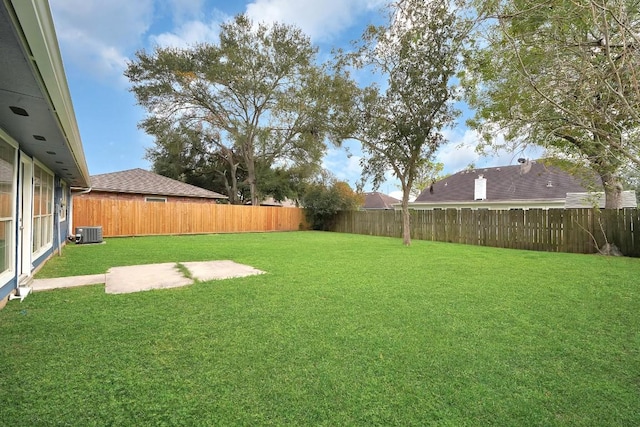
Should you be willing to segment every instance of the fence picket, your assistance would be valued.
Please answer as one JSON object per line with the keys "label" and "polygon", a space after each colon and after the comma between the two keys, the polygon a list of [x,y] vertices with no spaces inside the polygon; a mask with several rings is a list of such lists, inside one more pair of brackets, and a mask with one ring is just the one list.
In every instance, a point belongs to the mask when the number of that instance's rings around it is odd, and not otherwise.
{"label": "fence picket", "polygon": [[[153,203],[136,200],[106,200],[75,198],[73,202],[73,226],[102,226],[104,237],[167,234],[189,234],[212,233],[276,231],[290,231],[300,229],[301,224],[306,225],[304,210],[300,208],[260,207],[177,202]],[[345,231],[350,227],[344,227]]]}
{"label": "fence picket", "polygon": [[[583,209],[559,209],[543,210],[539,209],[499,211],[462,209],[434,210],[416,210],[411,213],[412,237],[417,240],[425,240],[543,251],[585,253],[595,253],[605,242],[605,236],[611,243],[615,243],[625,255],[640,257],[640,239],[637,235],[640,228],[640,208],[613,210]],[[401,233],[401,214],[397,211],[380,211],[373,215],[365,211],[339,213],[333,231],[360,234],[372,234],[399,237]],[[387,231],[394,230],[393,234]]]}

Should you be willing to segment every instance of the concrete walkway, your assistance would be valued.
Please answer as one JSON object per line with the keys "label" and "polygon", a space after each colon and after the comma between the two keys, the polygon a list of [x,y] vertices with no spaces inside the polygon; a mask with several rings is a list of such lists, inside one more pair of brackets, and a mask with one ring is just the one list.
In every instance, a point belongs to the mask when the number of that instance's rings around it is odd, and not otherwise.
{"label": "concrete walkway", "polygon": [[112,267],[104,274],[45,279],[34,279],[31,286],[34,291],[40,291],[89,285],[105,284],[105,292],[112,294],[127,293],[184,286],[192,284],[196,281],[206,281],[248,276],[264,273],[258,269],[231,261],[225,260],[221,261],[197,262],[188,262],[180,263],[189,271],[186,275],[179,270],[176,263],[167,263],[120,267]]}

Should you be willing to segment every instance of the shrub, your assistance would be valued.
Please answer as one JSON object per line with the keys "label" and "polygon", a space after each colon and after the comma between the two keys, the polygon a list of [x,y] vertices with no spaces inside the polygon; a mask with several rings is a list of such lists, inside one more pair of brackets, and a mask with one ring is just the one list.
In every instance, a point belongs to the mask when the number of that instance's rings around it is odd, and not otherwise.
{"label": "shrub", "polygon": [[333,224],[336,214],[342,210],[354,210],[359,208],[363,202],[363,196],[354,192],[351,188],[348,183],[334,180],[328,184],[322,183],[315,183],[308,185],[301,199],[301,203],[305,210],[308,222],[314,230],[329,230]]}

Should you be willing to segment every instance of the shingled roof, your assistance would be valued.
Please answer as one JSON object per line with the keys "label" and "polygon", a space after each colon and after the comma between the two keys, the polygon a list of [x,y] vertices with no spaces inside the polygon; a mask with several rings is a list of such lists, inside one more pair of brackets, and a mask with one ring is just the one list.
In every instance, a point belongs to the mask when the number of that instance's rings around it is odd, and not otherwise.
{"label": "shingled roof", "polygon": [[134,169],[91,176],[92,189],[96,191],[127,193],[164,196],[173,196],[216,199],[224,199],[228,198],[227,196],[179,181],[148,171],[138,168]]}
{"label": "shingled roof", "polygon": [[400,200],[379,192],[369,192],[365,194],[365,200],[362,209],[394,209],[392,205],[402,202]]}
{"label": "shingled roof", "polygon": [[486,181],[486,202],[541,200],[556,200],[565,199],[568,192],[588,192],[579,178],[575,177],[559,168],[545,164],[539,161],[528,161],[521,164],[508,166],[487,168],[479,168],[472,170],[463,170],[434,183],[431,187],[426,189],[416,198],[415,203],[473,202],[475,197],[474,191],[476,179],[482,176]]}

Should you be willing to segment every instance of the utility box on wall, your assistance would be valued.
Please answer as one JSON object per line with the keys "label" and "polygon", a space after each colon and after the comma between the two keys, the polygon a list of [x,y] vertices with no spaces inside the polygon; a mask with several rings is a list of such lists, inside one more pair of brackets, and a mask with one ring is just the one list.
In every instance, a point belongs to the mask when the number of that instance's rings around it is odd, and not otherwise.
{"label": "utility box on wall", "polygon": [[77,227],[75,230],[75,241],[77,244],[94,243],[99,243],[103,241],[103,235],[101,225],[96,227]]}

